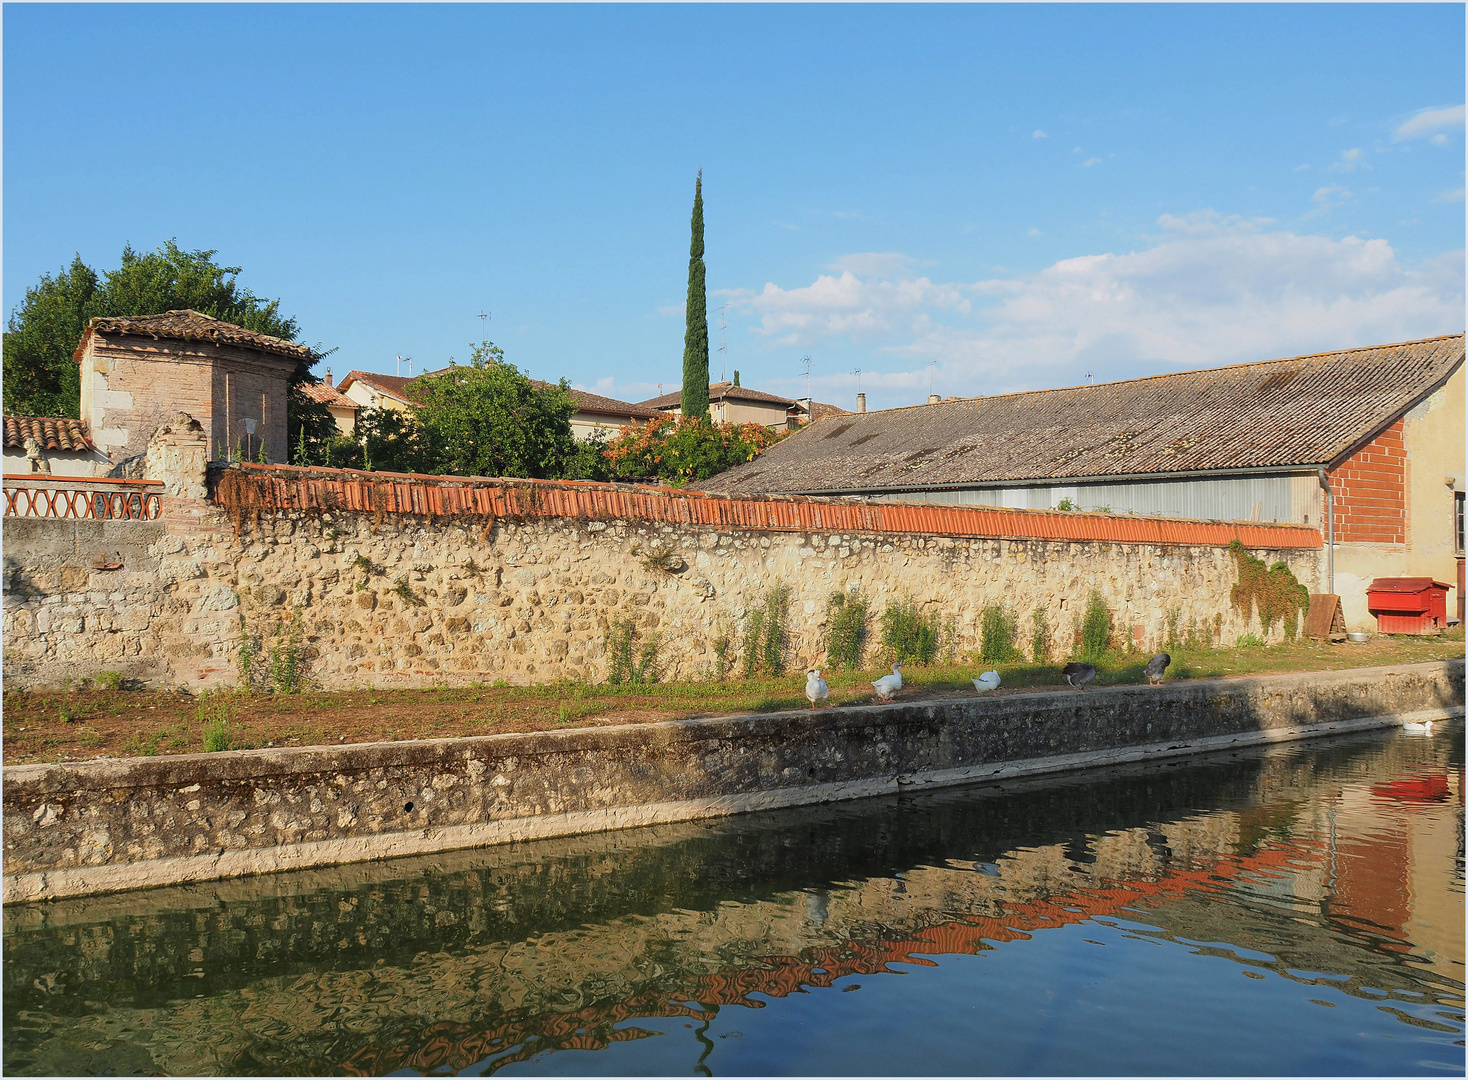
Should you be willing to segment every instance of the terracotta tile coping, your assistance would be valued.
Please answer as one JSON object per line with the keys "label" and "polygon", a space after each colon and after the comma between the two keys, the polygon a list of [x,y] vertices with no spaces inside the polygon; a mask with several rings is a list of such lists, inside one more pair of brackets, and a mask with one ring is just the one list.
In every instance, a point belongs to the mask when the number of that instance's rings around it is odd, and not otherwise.
{"label": "terracotta tile coping", "polygon": [[[910,503],[870,503],[799,496],[732,497],[666,488],[575,481],[445,476],[309,468],[281,465],[233,465],[213,474],[211,489],[217,502],[235,507],[286,510],[332,509],[440,516],[659,521],[682,525],[741,528],[761,531],[912,534],[932,536],[1223,546],[1236,539],[1251,549],[1322,549],[1320,531],[1304,525],[1206,521],[1105,514]],[[233,471],[248,483],[220,488],[224,471]]]}

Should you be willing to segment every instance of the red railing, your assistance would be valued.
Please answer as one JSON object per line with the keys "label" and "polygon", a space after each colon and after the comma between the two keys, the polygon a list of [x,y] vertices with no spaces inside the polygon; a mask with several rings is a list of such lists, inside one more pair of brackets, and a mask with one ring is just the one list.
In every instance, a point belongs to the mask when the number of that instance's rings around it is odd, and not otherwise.
{"label": "red railing", "polygon": [[44,476],[33,474],[3,476],[4,517],[112,520],[155,520],[162,515],[162,481],[87,477]]}
{"label": "red railing", "polygon": [[462,477],[317,469],[278,465],[233,465],[213,479],[214,500],[233,510],[341,510],[372,513],[529,518],[618,519],[774,531],[903,533],[939,536],[1222,546],[1236,539],[1251,549],[1320,549],[1323,545],[1318,529],[1290,524],[1202,521],[1107,514],[1008,509],[950,504],[874,503],[795,496],[730,497],[673,489],[584,482]]}

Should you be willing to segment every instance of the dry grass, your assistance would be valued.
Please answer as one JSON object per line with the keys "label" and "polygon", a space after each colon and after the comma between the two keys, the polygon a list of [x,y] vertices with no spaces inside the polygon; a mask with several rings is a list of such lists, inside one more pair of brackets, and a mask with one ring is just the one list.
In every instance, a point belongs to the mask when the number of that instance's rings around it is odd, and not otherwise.
{"label": "dry grass", "polygon": [[[248,695],[226,692],[201,699],[178,693],[90,690],[66,693],[7,693],[4,698],[4,764],[56,762],[104,757],[203,752],[206,744],[242,748],[317,745],[533,731],[804,708],[804,673],[782,677],[622,686],[561,683],[528,687],[492,686]],[[1464,657],[1463,634],[1436,638],[1377,637],[1365,644],[1298,643],[1278,646],[1174,651],[1168,680],[1352,668]],[[970,679],[990,665],[975,663],[906,667],[900,701],[973,694]],[[1004,682],[1001,695],[1066,685],[1057,664],[1018,663],[999,665]],[[871,680],[886,671],[825,672],[835,708],[872,701]],[[1096,685],[1143,684],[1147,654],[1132,654],[1103,659]]]}

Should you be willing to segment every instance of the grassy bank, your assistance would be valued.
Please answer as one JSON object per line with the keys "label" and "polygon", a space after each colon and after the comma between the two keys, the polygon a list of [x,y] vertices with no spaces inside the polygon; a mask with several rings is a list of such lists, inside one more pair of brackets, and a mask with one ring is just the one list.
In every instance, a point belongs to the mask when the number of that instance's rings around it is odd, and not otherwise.
{"label": "grassy bank", "polygon": [[[568,684],[317,692],[265,695],[224,692],[195,698],[181,693],[91,689],[62,693],[5,693],[3,741],[5,765],[214,750],[446,737],[663,720],[805,707],[803,671],[783,677],[631,686]],[[1462,631],[1443,638],[1378,637],[1364,644],[1296,643],[1278,646],[1174,651],[1168,680],[1224,677],[1400,664],[1464,657]],[[974,694],[970,679],[992,665],[973,663],[906,668],[899,701]],[[1000,695],[1066,686],[1058,664],[998,664],[1004,683]],[[884,671],[825,672],[835,708],[872,701],[871,680]],[[1099,661],[1098,686],[1145,683],[1146,654],[1131,654]]]}

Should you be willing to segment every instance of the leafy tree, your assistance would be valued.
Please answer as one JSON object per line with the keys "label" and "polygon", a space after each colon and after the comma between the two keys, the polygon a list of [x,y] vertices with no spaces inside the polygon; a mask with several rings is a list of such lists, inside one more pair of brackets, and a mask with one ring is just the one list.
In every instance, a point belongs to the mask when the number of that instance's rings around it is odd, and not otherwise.
{"label": "leafy tree", "polygon": [[606,456],[612,477],[631,479],[656,478],[675,486],[702,480],[753,459],[762,450],[784,437],[758,424],[714,424],[706,418],[681,419],[661,418],[627,428],[607,445]]}
{"label": "leafy tree", "polygon": [[283,340],[295,340],[299,328],[296,320],[280,315],[278,300],[266,301],[236,282],[242,268],[217,265],[214,250],[184,251],[171,240],[155,251],[139,254],[129,246],[123,249],[120,268],[99,274],[78,257],[54,276],[44,273],[39,282],[28,288],[21,304],[11,312],[3,342],[3,400],[6,413],[79,417],[78,370],[72,357],[90,318],[157,314],[169,310],[192,309]]}
{"label": "leafy tree", "polygon": [[690,255],[686,315],[685,346],[683,360],[683,378],[680,403],[681,415],[687,419],[709,418],[709,346],[706,307],[703,207],[700,170],[698,176],[692,214]]}
{"label": "leafy tree", "polygon": [[319,384],[315,378],[307,377],[291,383],[288,392],[287,409],[288,443],[290,450],[290,463],[297,465],[324,465],[329,463],[329,446],[338,435],[335,419],[325,405],[305,395],[301,388],[308,383]]}
{"label": "leafy tree", "polygon": [[417,419],[413,413],[389,408],[366,409],[358,415],[355,432],[363,449],[362,467],[366,469],[396,472],[431,472],[426,459],[421,433]]}
{"label": "leafy tree", "polygon": [[413,380],[412,392],[420,404],[416,419],[421,451],[432,467],[424,471],[462,475],[558,478],[578,455],[569,420],[575,411],[566,380],[551,386],[537,386],[515,367],[502,361],[502,352],[487,340],[476,348],[469,367],[454,367]]}

